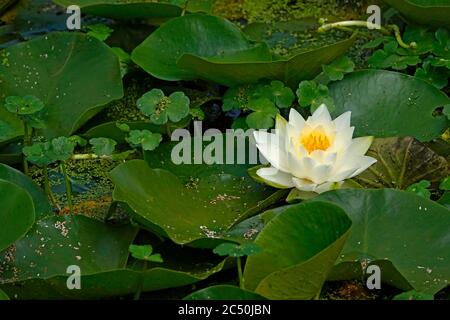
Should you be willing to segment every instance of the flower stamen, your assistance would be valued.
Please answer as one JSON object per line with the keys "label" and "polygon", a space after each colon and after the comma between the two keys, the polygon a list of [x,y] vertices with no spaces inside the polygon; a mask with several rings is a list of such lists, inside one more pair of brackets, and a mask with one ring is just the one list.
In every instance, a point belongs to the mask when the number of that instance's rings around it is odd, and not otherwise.
{"label": "flower stamen", "polygon": [[328,137],[323,130],[317,129],[315,129],[307,135],[303,136],[303,134],[300,138],[301,143],[309,153],[311,153],[316,150],[323,150],[323,151],[327,150],[330,146],[331,145],[330,141]]}

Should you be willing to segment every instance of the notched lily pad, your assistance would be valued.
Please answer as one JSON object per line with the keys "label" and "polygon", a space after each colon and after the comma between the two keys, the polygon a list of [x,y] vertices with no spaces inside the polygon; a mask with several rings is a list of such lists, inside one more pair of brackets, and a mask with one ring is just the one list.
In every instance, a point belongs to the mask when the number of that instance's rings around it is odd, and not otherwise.
{"label": "notched lily pad", "polygon": [[177,61],[183,54],[188,53],[195,54],[206,57],[219,56],[233,56],[242,51],[247,52],[250,50],[251,54],[256,59],[271,60],[271,56],[268,50],[259,50],[253,51],[255,47],[255,43],[247,39],[238,27],[229,21],[220,17],[192,14],[173,19],[162,26],[155,31],[141,44],[133,51],[132,56],[133,61],[155,77],[166,80],[191,80],[199,77],[194,73],[182,67],[177,67]]}
{"label": "notched lily pad", "polygon": [[2,231],[0,235],[0,252],[8,247],[17,240],[24,236],[34,223],[35,215],[35,211],[33,201],[29,193],[20,187],[10,182],[4,180],[0,180],[0,205],[1,209],[0,214],[0,224],[2,227]]}
{"label": "notched lily pad", "polygon": [[336,108],[332,115],[337,116],[347,111],[352,111],[352,123],[355,127],[355,136],[362,136],[391,137],[398,136],[412,136],[421,141],[428,141],[439,137],[448,125],[448,119],[444,116],[434,116],[434,111],[450,102],[446,94],[440,91],[432,85],[420,79],[400,73],[381,70],[361,70],[349,74],[341,81],[333,82],[329,87],[331,96],[334,100]]}
{"label": "notched lily pad", "polygon": [[121,0],[54,0],[54,2],[62,6],[78,5],[82,10],[82,12],[117,19],[149,19],[155,23],[159,23],[171,18],[177,17],[181,15],[185,4],[187,5],[186,10],[189,12],[211,12],[212,0],[184,0],[178,1],[162,0],[156,1],[134,0],[129,0],[125,1]]}
{"label": "notched lily pad", "polygon": [[[8,250],[0,254],[0,288],[16,299],[95,299],[133,294],[141,287],[143,292],[188,285],[206,278],[222,269],[227,261],[210,253],[188,248],[181,248],[168,242],[151,241],[151,245],[164,256],[164,263],[149,261],[145,272],[141,261],[134,260],[129,255],[128,249],[138,230],[129,226],[111,226],[82,216],[68,217],[57,217],[53,216],[37,222],[24,238],[18,241]],[[69,266],[79,266],[81,274],[81,290],[68,290],[67,281],[71,274],[66,272]]]}
{"label": "notched lily pad", "polygon": [[417,23],[430,25],[436,27],[440,27],[445,26],[450,28],[450,22],[448,18],[450,15],[450,3],[445,0],[383,0],[385,2],[399,11],[410,20]]}
{"label": "notched lily pad", "polygon": [[367,155],[377,159],[377,163],[368,168],[365,172],[354,178],[358,182],[366,187],[377,188],[392,188],[405,189],[409,186],[422,180],[427,180],[431,182],[437,182],[448,175],[448,167],[447,160],[439,155],[417,140],[411,137],[394,137],[390,138],[380,138],[374,140],[367,154]]}
{"label": "notched lily pad", "polygon": [[[111,101],[119,98],[123,95],[123,91],[118,58],[108,46],[94,38],[78,33],[55,32],[8,48],[2,51],[9,63],[0,65],[0,109],[2,109],[5,98],[9,96],[34,96],[40,99],[45,106],[41,111],[41,118],[45,127],[43,131],[47,138],[70,135]],[[15,134],[22,135],[22,129]],[[92,74],[99,75],[94,78]]]}
{"label": "notched lily pad", "polygon": [[372,190],[362,189],[347,189],[333,191],[322,194],[310,201],[326,201],[339,206],[345,210],[353,222],[352,231],[336,264],[335,268],[330,276],[330,280],[343,280],[353,278],[360,279],[365,273],[365,268],[370,264],[378,265],[381,269],[381,281],[404,290],[414,290],[429,294],[433,294],[446,287],[450,281],[450,253],[448,249],[450,242],[449,236],[450,230],[450,210],[433,201],[421,197],[409,192],[389,189]]}
{"label": "notched lily pad", "polygon": [[8,181],[22,188],[28,192],[31,196],[33,200],[35,210],[36,220],[39,220],[45,217],[53,215],[52,207],[50,205],[47,197],[41,188],[30,178],[18,170],[4,164],[0,164],[0,179],[3,180]]}
{"label": "notched lily pad", "polygon": [[355,36],[352,36],[347,39],[335,43],[296,54],[288,58],[274,58],[270,60],[265,60],[256,58],[228,60],[217,58],[199,56],[194,54],[186,53],[178,60],[177,65],[182,68],[189,70],[200,78],[212,81],[229,86],[251,83],[255,83],[263,79],[278,80],[282,81],[292,88],[296,87],[300,81],[313,78],[321,72],[322,65],[330,63],[343,54],[351,47],[355,40]]}
{"label": "notched lily pad", "polygon": [[[255,149],[249,149],[246,136],[226,135],[219,134],[210,142],[202,142],[201,138],[184,138],[178,143],[174,142],[161,144],[158,148],[158,152],[148,152],[145,156],[148,163],[140,160],[130,161],[118,167],[111,172],[111,178],[115,184],[114,199],[128,204],[133,210],[132,215],[140,223],[152,230],[156,224],[176,243],[185,244],[198,240],[217,240],[224,236],[232,226],[264,209],[278,200],[285,194],[253,181],[247,174],[248,168],[252,166],[251,162],[252,150],[257,154]],[[222,163],[213,163],[217,158],[210,159],[208,151],[222,155]],[[223,143],[217,144],[218,140],[223,139]],[[242,154],[247,156],[241,159]],[[186,162],[178,164],[182,160]]]}
{"label": "notched lily pad", "polygon": [[264,200],[268,198],[272,192],[267,188],[262,187],[245,177],[233,174],[209,171],[210,176],[194,175],[189,181],[185,182],[169,171],[150,168],[145,161],[133,160],[117,167],[111,173],[111,177],[116,186],[113,195],[114,200],[127,203],[138,217],[138,221],[151,228],[155,225],[159,226],[175,243],[185,244],[202,239],[219,239],[235,224],[255,210],[261,210],[264,205]]}
{"label": "notched lily pad", "polygon": [[152,34],[140,45],[134,50],[132,55],[133,61],[155,77],[166,80],[189,80],[201,78],[221,84],[229,86],[252,83],[265,79],[282,81],[292,87],[297,87],[299,80],[314,78],[321,70],[321,66],[332,62],[335,58],[340,56],[353,44],[355,36],[332,44],[295,54],[287,58],[274,57],[268,45],[264,42],[250,40],[237,26],[222,18],[193,14],[171,20]]}
{"label": "notched lily pad", "polygon": [[276,213],[256,238],[255,243],[262,248],[262,252],[248,258],[244,274],[244,282],[247,289],[253,290],[264,297],[272,299],[311,299],[317,295],[334,264],[349,234],[351,222],[343,210],[334,205],[330,206],[325,203],[304,203],[275,209]]}

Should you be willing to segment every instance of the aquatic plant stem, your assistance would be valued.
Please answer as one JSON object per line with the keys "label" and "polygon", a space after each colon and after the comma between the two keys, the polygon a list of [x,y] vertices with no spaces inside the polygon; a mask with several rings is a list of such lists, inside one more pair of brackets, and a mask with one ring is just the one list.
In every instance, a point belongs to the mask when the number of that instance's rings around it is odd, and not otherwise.
{"label": "aquatic plant stem", "polygon": [[334,29],[339,29],[348,31],[352,30],[348,27],[360,27],[378,30],[379,31],[386,35],[390,35],[394,34],[396,40],[400,46],[406,49],[414,49],[418,46],[414,41],[409,44],[405,43],[402,38],[400,30],[398,26],[393,24],[392,25],[388,25],[384,27],[367,21],[351,20],[349,21],[343,21],[327,24],[323,24],[318,28],[318,32],[325,32]]}
{"label": "aquatic plant stem", "polygon": [[[28,126],[26,122],[24,120],[23,122],[24,136],[23,140],[24,146],[29,146],[30,144],[30,140]],[[29,176],[29,169],[28,162],[25,155],[23,155],[23,168],[25,175]]]}
{"label": "aquatic plant stem", "polygon": [[51,190],[51,187],[49,181],[48,169],[47,166],[44,166],[43,170],[44,180],[44,189],[47,196],[51,202],[53,206],[57,209],[58,212],[62,210],[61,209],[58,203]]}
{"label": "aquatic plant stem", "polygon": [[144,273],[146,270],[148,266],[148,262],[144,260],[142,272],[142,274],[138,288],[134,296],[134,300],[139,300],[142,292],[143,286],[144,277]]}
{"label": "aquatic plant stem", "polygon": [[191,0],[186,0],[186,1],[183,7],[181,14],[181,16],[185,16],[189,2]]}
{"label": "aquatic plant stem", "polygon": [[358,27],[369,28],[376,29],[383,33],[387,35],[391,34],[390,31],[383,27],[376,24],[371,23],[367,21],[354,20],[350,20],[348,21],[343,21],[321,25],[318,29],[318,32],[324,32],[329,31],[333,29],[339,28]]}
{"label": "aquatic plant stem", "polygon": [[166,131],[167,136],[168,134],[169,140],[171,137],[172,133],[169,123],[166,123],[165,127]]}
{"label": "aquatic plant stem", "polygon": [[398,26],[393,24],[392,25],[388,25],[388,27],[389,27],[394,31],[395,37],[399,45],[404,48],[409,49],[414,49],[418,46],[417,45],[415,42],[411,42],[409,45],[404,42],[401,36],[400,30]]}
{"label": "aquatic plant stem", "polygon": [[314,300],[319,300],[320,298],[321,293],[321,289],[319,290],[318,291],[316,295],[315,294]]}
{"label": "aquatic plant stem", "polygon": [[239,287],[242,289],[244,289],[244,283],[242,269],[241,262],[241,258],[239,257],[237,257],[237,265],[238,273],[239,283]]}
{"label": "aquatic plant stem", "polygon": [[68,207],[69,205],[70,213],[73,214],[74,212],[73,208],[72,195],[72,188],[70,180],[67,174],[66,165],[64,161],[61,161],[61,164],[60,164],[62,172],[63,172],[65,184],[67,199]]}
{"label": "aquatic plant stem", "polygon": [[71,156],[71,160],[95,160],[100,159],[113,160],[112,156],[99,156],[95,154],[75,154]]}

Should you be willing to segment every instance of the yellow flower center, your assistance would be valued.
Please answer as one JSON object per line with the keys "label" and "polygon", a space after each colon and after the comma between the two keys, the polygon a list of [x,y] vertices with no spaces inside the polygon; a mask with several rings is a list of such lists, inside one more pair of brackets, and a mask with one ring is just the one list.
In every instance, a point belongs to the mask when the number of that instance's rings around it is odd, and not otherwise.
{"label": "yellow flower center", "polygon": [[309,153],[311,153],[316,150],[327,150],[330,146],[331,144],[329,139],[324,130],[320,129],[316,129],[305,135],[301,135],[300,137],[300,141],[301,143]]}

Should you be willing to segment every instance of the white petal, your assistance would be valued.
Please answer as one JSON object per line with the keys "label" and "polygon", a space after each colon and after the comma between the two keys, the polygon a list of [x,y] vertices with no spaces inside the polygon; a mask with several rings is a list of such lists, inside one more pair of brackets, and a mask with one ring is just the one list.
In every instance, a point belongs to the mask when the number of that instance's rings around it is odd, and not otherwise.
{"label": "white petal", "polygon": [[358,169],[358,167],[354,166],[356,167],[353,167],[342,169],[338,172],[332,175],[332,176],[330,179],[331,182],[337,182],[345,180],[350,178]]}
{"label": "white petal", "polygon": [[285,146],[281,142],[280,136],[263,131],[255,131],[254,136],[256,141],[256,145],[260,152],[264,157],[271,165],[280,170],[287,172],[289,172],[289,169],[286,155]]}
{"label": "white petal", "polygon": [[314,167],[318,165],[318,163],[312,158],[308,157],[304,157],[302,163],[304,170],[308,172],[306,173],[311,173]]}
{"label": "white petal", "polygon": [[336,161],[337,157],[337,153],[335,152],[329,152],[328,150],[324,151],[319,149],[320,150],[316,150],[309,154],[309,158],[310,157],[315,160],[316,164],[325,164],[330,165],[330,164],[334,165]]}
{"label": "white petal", "polygon": [[336,132],[336,134],[334,142],[332,148],[335,151],[339,153],[343,152],[348,149],[352,142],[352,138],[354,130],[354,127],[348,127]]}
{"label": "white petal", "polygon": [[295,187],[301,191],[305,191],[309,192],[314,191],[317,186],[318,185],[310,182],[310,181],[302,179],[299,179],[294,177],[293,180]]}
{"label": "white petal", "polygon": [[353,139],[347,151],[347,154],[352,155],[365,155],[368,150],[370,147],[373,141],[374,137],[370,136],[366,136],[368,137],[361,137]]}
{"label": "white petal", "polygon": [[292,175],[288,173],[283,172],[273,167],[269,167],[267,168],[262,168],[258,170],[257,170],[256,174],[260,177],[269,185],[278,188],[291,188],[295,186],[292,180]]}
{"label": "white petal", "polygon": [[290,152],[288,155],[288,160],[292,175],[298,178],[303,179],[312,180],[313,168],[317,165],[316,162],[308,157],[297,157]]}
{"label": "white petal", "polygon": [[288,156],[288,160],[291,170],[290,172],[296,177],[302,179],[306,179],[311,181],[315,183],[323,183],[329,179],[333,170],[333,165],[322,165],[313,159],[309,157],[298,158],[289,153]]}
{"label": "white petal", "polygon": [[323,125],[327,122],[331,122],[332,120],[326,105],[324,104],[323,104],[319,106],[319,107],[312,115],[308,120],[310,120],[311,118],[312,123],[322,124]]}
{"label": "white petal", "polygon": [[329,165],[317,165],[319,166],[315,166],[310,174],[310,180],[318,184],[325,183],[323,182],[329,181],[333,168],[333,166]]}
{"label": "white petal", "polygon": [[280,137],[285,137],[287,128],[286,128],[288,123],[286,119],[279,114],[276,115],[275,130],[275,134],[282,136]]}
{"label": "white petal", "polygon": [[351,119],[351,113],[352,112],[348,111],[339,116],[335,119],[334,120],[335,127],[337,131],[339,131],[345,128],[350,127]]}
{"label": "white petal", "polygon": [[305,120],[298,111],[293,108],[290,109],[289,120],[289,124],[291,124],[294,128],[301,131],[305,124]]}
{"label": "white petal", "polygon": [[298,157],[297,154],[293,153],[294,152],[289,152],[287,156],[288,160],[288,163],[290,170],[289,172],[294,176],[300,178],[307,178],[306,173],[307,172],[303,164],[303,157]]}
{"label": "white petal", "polygon": [[355,177],[364,171],[372,165],[378,161],[374,158],[367,156],[363,156],[358,158],[358,168],[355,173],[352,174],[349,178]]}
{"label": "white petal", "polygon": [[321,184],[316,187],[314,191],[319,194],[328,191],[338,189],[343,183],[343,181],[338,181],[340,182],[328,182]]}

